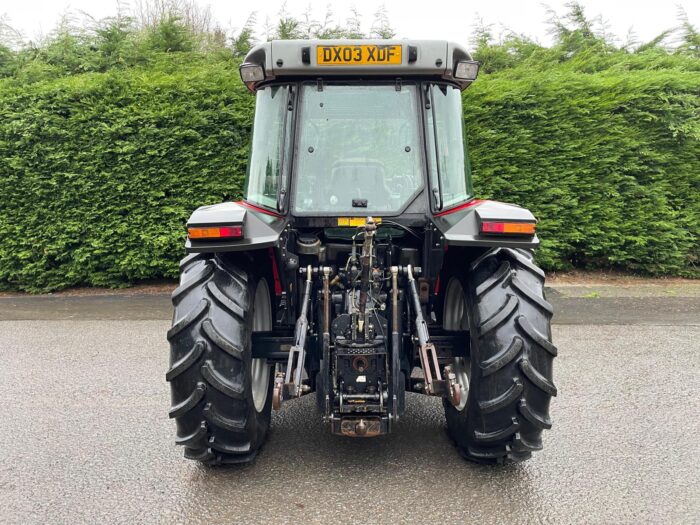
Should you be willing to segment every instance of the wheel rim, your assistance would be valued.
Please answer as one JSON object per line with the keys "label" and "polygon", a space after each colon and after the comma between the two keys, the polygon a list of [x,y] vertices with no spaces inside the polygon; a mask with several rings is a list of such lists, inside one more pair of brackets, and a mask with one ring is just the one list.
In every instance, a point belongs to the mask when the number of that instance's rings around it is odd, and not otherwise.
{"label": "wheel rim", "polygon": [[[267,398],[269,391],[270,373],[271,365],[267,363],[267,359],[256,359],[251,360],[251,385],[253,402],[257,412],[262,412],[266,404]],[[254,302],[252,332],[269,331],[272,329],[272,320],[269,288],[265,279],[261,279],[257,284]]]}
{"label": "wheel rim", "polygon": [[[468,330],[468,311],[463,288],[459,280],[455,278],[451,278],[446,288],[443,312],[443,329],[453,331],[464,331]],[[471,361],[462,357],[453,358],[452,366],[452,370],[461,389],[461,399],[459,404],[454,408],[459,411],[463,410],[467,403],[470,382],[471,368]]]}

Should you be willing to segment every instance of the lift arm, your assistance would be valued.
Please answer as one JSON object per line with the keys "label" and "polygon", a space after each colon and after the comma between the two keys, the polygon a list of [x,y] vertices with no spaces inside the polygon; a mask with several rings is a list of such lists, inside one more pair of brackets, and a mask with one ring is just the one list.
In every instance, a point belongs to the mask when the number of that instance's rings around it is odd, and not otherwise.
{"label": "lift arm", "polygon": [[435,346],[431,343],[427,325],[423,315],[419,297],[411,267],[409,264],[406,269],[409,290],[413,303],[415,314],[416,335],[419,343],[419,356],[424,375],[424,392],[428,395],[446,396],[454,406],[460,405],[461,391],[455,375],[449,366],[445,367],[447,380],[443,379],[440,369]]}
{"label": "lift arm", "polygon": [[304,389],[302,381],[306,352],[305,348],[307,335],[309,327],[308,318],[308,309],[311,297],[312,281],[312,266],[307,266],[307,277],[302,304],[302,310],[295,327],[295,343],[290,350],[285,372],[277,372],[275,379],[273,395],[273,409],[279,410],[283,401],[301,396]]}

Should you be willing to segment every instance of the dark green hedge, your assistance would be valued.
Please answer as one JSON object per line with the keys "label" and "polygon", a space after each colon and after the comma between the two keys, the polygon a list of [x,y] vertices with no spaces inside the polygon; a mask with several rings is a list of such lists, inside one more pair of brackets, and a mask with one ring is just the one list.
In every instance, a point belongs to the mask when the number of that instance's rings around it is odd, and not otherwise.
{"label": "dark green hedge", "polygon": [[548,269],[589,268],[616,268],[640,273],[698,276],[700,217],[700,67],[698,59],[664,56],[658,68],[643,68],[644,57],[632,56],[616,61],[615,66],[590,73],[581,71],[577,63],[557,65],[538,71],[528,71],[526,66],[481,78],[465,94],[465,108],[476,186],[484,196],[522,204],[530,208],[541,221],[538,230],[543,244],[536,257]]}
{"label": "dark green hedge", "polygon": [[[118,286],[149,278],[176,277],[178,259],[183,255],[184,221],[196,206],[239,197],[244,173],[253,102],[238,80],[237,63],[216,55],[205,57],[185,53],[163,56],[150,66],[42,80],[15,78],[0,80],[0,288],[45,292],[75,285]],[[537,257],[546,268],[609,267],[656,274],[697,275],[698,238],[700,215],[698,101],[699,73],[680,59],[655,71],[606,68],[603,72],[584,73],[565,63],[526,73],[522,67],[482,77],[464,96],[477,194],[530,206],[541,220],[542,249]]]}
{"label": "dark green hedge", "polygon": [[177,276],[177,260],[183,255],[184,223],[194,207],[238,196],[245,169],[253,100],[239,81],[237,63],[175,56],[165,58],[158,67],[86,74],[33,84],[0,83],[0,287],[35,291],[53,290],[74,285],[116,286],[148,278]]}

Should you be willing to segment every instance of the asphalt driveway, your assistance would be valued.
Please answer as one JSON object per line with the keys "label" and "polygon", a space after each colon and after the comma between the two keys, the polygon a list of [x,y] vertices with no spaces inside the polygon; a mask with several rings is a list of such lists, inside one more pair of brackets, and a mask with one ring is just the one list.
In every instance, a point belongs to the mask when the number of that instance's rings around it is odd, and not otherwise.
{"label": "asphalt driveway", "polygon": [[184,459],[173,443],[174,425],[167,417],[169,395],[165,379],[169,307],[166,295],[108,295],[81,297],[2,297],[0,306],[0,523],[467,523],[553,522],[558,523],[697,523],[700,519],[700,469],[698,465],[700,425],[700,298],[691,295],[594,296],[554,290],[549,294],[558,312],[553,336],[560,350],[554,374],[560,394],[552,404],[553,429],[545,434],[545,449],[528,462],[508,467],[482,467],[463,461],[447,438],[440,401],[409,394],[406,413],[393,435],[369,440],[353,440],[329,435],[315,413],[312,396],[290,404],[274,415],[270,439],[253,465],[235,468],[205,468]]}

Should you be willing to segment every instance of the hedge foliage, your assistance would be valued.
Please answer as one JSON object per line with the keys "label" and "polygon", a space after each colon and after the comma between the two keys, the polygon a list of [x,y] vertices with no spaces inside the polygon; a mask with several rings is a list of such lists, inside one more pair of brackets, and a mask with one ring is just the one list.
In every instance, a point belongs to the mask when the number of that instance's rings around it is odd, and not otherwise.
{"label": "hedge foliage", "polygon": [[[0,78],[0,289],[48,291],[76,285],[122,286],[146,279],[176,277],[183,250],[185,220],[196,206],[240,197],[245,169],[254,101],[239,81],[236,58],[226,52],[205,52],[185,46],[172,53],[172,43],[160,43],[144,57],[134,44],[106,54],[96,44],[77,46],[83,55],[63,58],[64,49],[55,42],[33,58],[5,52],[5,78]],[[699,276],[700,190],[700,68],[697,44],[687,53],[671,53],[653,44],[635,54],[611,47],[580,30],[565,37],[551,50],[520,39],[500,44],[481,42],[477,50],[487,72],[463,96],[477,195],[517,203],[532,209],[539,218],[542,246],[536,257],[546,269],[612,268],[647,274]],[[118,34],[117,42],[129,42]]]}
{"label": "hedge foliage", "polygon": [[648,53],[644,56],[615,57],[613,66],[602,64],[590,72],[591,56],[537,71],[522,66],[483,77],[465,92],[465,110],[476,187],[483,196],[519,203],[530,208],[540,220],[538,231],[543,242],[536,258],[548,269],[591,268],[616,268],[644,274],[698,276],[700,217],[700,60]]}
{"label": "hedge foliage", "polygon": [[238,197],[244,176],[253,100],[239,81],[237,64],[226,60],[203,60],[195,56],[166,56],[156,67],[86,74],[31,84],[0,82],[0,287],[43,292],[75,285],[117,286],[143,279],[177,276],[177,262],[183,254],[184,223],[195,206]]}

